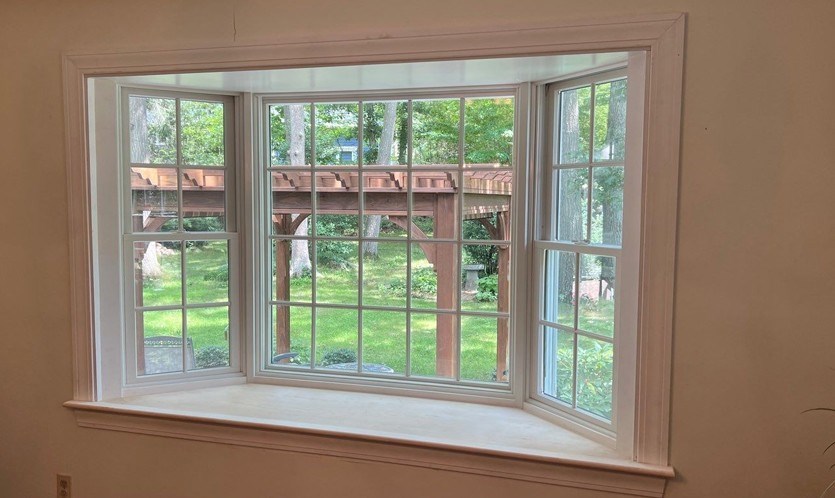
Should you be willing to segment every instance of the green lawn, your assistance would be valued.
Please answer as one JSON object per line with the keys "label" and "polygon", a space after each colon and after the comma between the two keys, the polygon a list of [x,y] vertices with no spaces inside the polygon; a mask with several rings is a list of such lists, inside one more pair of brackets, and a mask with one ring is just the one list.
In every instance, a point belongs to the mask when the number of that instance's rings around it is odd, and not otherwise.
{"label": "green lawn", "polygon": [[[364,311],[362,355],[364,362],[383,364],[402,374],[406,365],[406,243],[380,242],[378,258],[364,258],[363,303],[367,305],[382,305],[399,308],[404,311]],[[187,297],[189,303],[220,303],[226,300],[228,291],[223,277],[227,257],[225,242],[212,242],[200,247],[188,247],[186,251]],[[496,367],[496,317],[465,317],[461,321],[461,373],[464,380],[493,381]],[[435,351],[436,307],[434,294],[414,291],[411,300],[411,365],[413,375],[435,376]],[[327,353],[341,349],[358,350],[358,312],[351,310],[317,308],[316,325],[316,364],[321,366]],[[357,304],[358,261],[359,245],[353,242],[351,250],[354,255],[343,268],[320,266],[317,277],[317,302],[340,304]],[[610,348],[599,349],[597,344],[588,342],[580,344],[578,400],[601,397],[600,388],[610,379],[611,363]],[[188,336],[192,339],[196,352],[208,346],[226,347],[226,329],[228,325],[228,308],[222,305],[187,311]],[[145,306],[181,304],[180,253],[177,249],[164,251],[159,258],[163,273],[161,277],[147,280],[142,288]],[[300,353],[299,361],[309,362],[312,318],[309,307],[291,307],[291,336],[292,350]],[[614,306],[611,301],[585,302],[581,301],[579,324],[583,329],[608,335]],[[144,322],[146,336],[162,335],[181,336],[181,311],[145,311]],[[417,245],[412,250],[413,279],[420,278],[423,283],[434,278],[431,266]],[[291,299],[308,303],[311,298],[311,277],[291,280]],[[462,308],[469,310],[496,311],[496,302],[479,302],[469,299],[462,302]],[[570,361],[570,344],[561,340],[558,354],[562,362]],[[571,316],[570,305],[560,303],[560,316]],[[604,406],[608,396],[603,392]]]}

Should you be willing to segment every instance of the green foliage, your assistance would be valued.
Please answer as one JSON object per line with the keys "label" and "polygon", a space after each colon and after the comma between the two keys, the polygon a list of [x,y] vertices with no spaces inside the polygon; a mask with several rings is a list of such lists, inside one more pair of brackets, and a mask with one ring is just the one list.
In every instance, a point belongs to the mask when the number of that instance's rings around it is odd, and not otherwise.
{"label": "green foliage", "polygon": [[459,99],[447,99],[445,100],[421,101],[413,101],[413,164],[458,164],[458,127],[460,108]]}
{"label": "green foliage", "polygon": [[497,163],[508,166],[512,160],[514,105],[512,98],[484,98],[466,100],[465,109],[465,163]]}
{"label": "green foliage", "polygon": [[310,353],[311,350],[309,336],[306,341],[301,341],[294,337],[291,337],[291,344],[290,351],[297,353],[297,355],[289,360],[290,363],[296,365],[310,365],[311,358]]}
{"label": "green foliage", "polygon": [[[484,265],[486,274],[491,275],[497,273],[498,269],[498,247],[491,245],[464,245],[464,264],[479,264]],[[476,221],[466,220],[463,225],[463,238],[473,240],[487,240],[491,238],[485,227]],[[492,214],[489,222],[496,224],[496,215]]]}
{"label": "green foliage", "polygon": [[479,302],[496,302],[498,297],[498,274],[493,274],[479,279],[477,292],[474,299]]}
{"label": "green foliage", "polygon": [[194,360],[196,368],[208,368],[229,366],[229,352],[228,347],[224,346],[211,345],[197,349]]}
{"label": "green foliage", "polygon": [[[434,299],[437,293],[437,276],[434,270],[430,267],[415,269],[412,273],[412,297],[419,298],[430,298]],[[404,276],[399,276],[384,285],[382,290],[392,292],[397,296],[406,296],[406,281]]]}
{"label": "green foliage", "polygon": [[191,165],[224,165],[223,103],[181,100],[181,138],[183,163]]}
{"label": "green foliage", "polygon": [[218,268],[208,270],[204,273],[203,277],[203,281],[214,282],[224,287],[228,286],[229,274],[229,270],[227,265],[223,265]]}
{"label": "green foliage", "polygon": [[322,366],[325,366],[337,364],[357,362],[357,353],[351,349],[343,348],[336,349],[326,349],[322,357]]}
{"label": "green foliage", "polygon": [[[577,406],[582,409],[606,418],[611,418],[612,411],[613,367],[613,349],[611,344],[590,339],[580,338],[577,344]],[[573,369],[573,350],[574,344],[570,334],[560,339],[557,356],[557,393],[560,398],[566,400],[571,400],[574,379],[570,373]]]}
{"label": "green foliage", "polygon": [[[357,257],[357,243],[327,240],[317,242],[317,260],[319,265],[339,269],[349,268]],[[356,231],[356,216],[328,215],[317,218],[316,230],[319,236],[337,237],[354,235]]]}
{"label": "green foliage", "polygon": [[167,98],[155,98],[131,97],[132,126],[144,126],[144,133],[137,133],[145,136],[144,144],[132,144],[137,155],[142,148],[148,157],[134,157],[135,162],[143,162],[177,164],[176,140],[177,128],[180,127],[182,158],[183,163],[190,165],[224,165],[224,154],[223,103],[207,102],[182,99],[180,103],[180,122],[176,123],[175,100]]}
{"label": "green foliage", "polygon": [[[183,219],[183,229],[188,232],[216,232],[224,230],[224,221],[222,217],[190,217]],[[172,217],[162,225],[160,231],[176,231],[178,228],[178,219]],[[186,241],[186,247],[203,247],[208,243],[205,241]],[[175,249],[178,243],[174,242],[162,242],[163,246],[170,249]]]}
{"label": "green foliage", "polygon": [[613,364],[613,350],[611,344],[593,340],[578,340],[577,361],[578,382],[577,389],[577,403],[579,407],[606,418],[611,418],[612,406],[613,378],[612,374]]}

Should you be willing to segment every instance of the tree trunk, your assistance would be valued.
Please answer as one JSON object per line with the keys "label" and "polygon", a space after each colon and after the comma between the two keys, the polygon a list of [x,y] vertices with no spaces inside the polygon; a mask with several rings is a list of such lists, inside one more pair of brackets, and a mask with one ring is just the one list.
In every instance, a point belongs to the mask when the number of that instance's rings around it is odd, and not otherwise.
{"label": "tree trunk", "polygon": [[[290,166],[305,166],[305,142],[304,109],[303,105],[286,105],[285,110],[288,124],[287,129],[289,148],[288,153]],[[292,240],[291,247],[290,277],[298,277],[309,271],[312,267],[309,253],[308,240]],[[307,218],[297,228],[295,235],[302,236],[307,236],[309,226]],[[293,215],[291,219],[295,219],[298,215]]]}
{"label": "tree trunk", "polygon": [[[559,188],[558,211],[558,221],[557,225],[560,239],[574,241],[583,239],[583,227],[585,218],[582,212],[582,189],[578,189],[577,181],[560,181]],[[564,122],[558,124],[561,130],[560,142],[566,150],[573,151],[580,149],[579,101],[577,92],[564,92],[563,97],[563,106],[568,110],[559,114],[565,118]],[[573,257],[560,257],[559,262],[559,289],[564,290],[572,289],[575,276]],[[587,174],[580,177],[588,181]],[[568,170],[560,170],[562,174]],[[559,296],[563,298],[567,296]]]}
{"label": "tree trunk", "polygon": [[142,99],[132,99],[129,106],[130,118],[130,142],[131,162],[138,163],[148,163],[150,160],[150,151],[148,147],[148,122],[146,100]]}
{"label": "tree trunk", "polygon": [[[613,168],[606,171],[609,178],[602,178],[603,184],[608,185],[608,191],[601,196],[602,233],[602,243],[607,244],[618,245],[622,243],[623,217],[623,170],[619,168]],[[613,152],[618,149],[623,150],[625,133],[620,132],[625,129],[626,115],[626,98],[617,98],[625,93],[626,80],[612,82],[609,100],[609,111],[607,123],[607,133],[606,142],[610,151],[610,157],[614,156]],[[607,283],[607,288],[614,287],[615,270],[612,258],[601,259],[601,279]]]}
{"label": "tree trunk", "polygon": [[[391,154],[394,141],[394,136],[396,121],[396,116],[397,102],[386,102],[385,107],[384,120],[379,143],[377,165],[389,165],[391,161]],[[366,237],[374,238],[379,237],[382,219],[382,215],[372,215],[367,217],[367,222],[365,232]],[[366,242],[364,245],[364,251],[365,255],[377,257],[378,252],[378,242]]]}
{"label": "tree trunk", "polygon": [[[150,163],[150,154],[148,134],[148,111],[145,99],[131,100],[129,109],[130,117],[130,148],[131,162],[138,163]],[[162,271],[158,258],[156,242],[149,242],[142,256],[142,273],[145,278],[156,278],[162,276]],[[138,218],[133,230],[144,231],[144,221],[150,216],[150,211],[144,211],[141,217],[142,223]],[[147,195],[146,193],[136,193],[132,195]]]}

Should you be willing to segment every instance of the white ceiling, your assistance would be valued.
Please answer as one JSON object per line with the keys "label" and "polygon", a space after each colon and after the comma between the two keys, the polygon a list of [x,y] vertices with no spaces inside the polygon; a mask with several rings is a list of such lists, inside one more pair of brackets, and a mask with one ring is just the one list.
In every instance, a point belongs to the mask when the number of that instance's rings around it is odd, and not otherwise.
{"label": "white ceiling", "polygon": [[515,58],[503,58],[347,66],[248,71],[177,74],[137,76],[111,78],[121,84],[145,85],[223,91],[265,93],[272,92],[349,91],[384,90],[407,88],[415,88],[509,84],[558,78],[591,70],[626,63],[627,53],[582,54]]}

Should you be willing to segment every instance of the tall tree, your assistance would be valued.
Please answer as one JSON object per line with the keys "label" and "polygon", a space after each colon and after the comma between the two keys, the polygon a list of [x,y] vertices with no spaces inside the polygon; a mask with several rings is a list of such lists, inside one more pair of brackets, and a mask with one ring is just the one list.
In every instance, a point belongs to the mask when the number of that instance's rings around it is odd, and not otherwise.
{"label": "tall tree", "polygon": [[[129,107],[130,119],[130,149],[131,162],[138,163],[149,163],[151,159],[151,152],[149,146],[148,111],[149,100],[143,99],[131,98]],[[143,276],[147,278],[159,278],[162,274],[162,269],[158,259],[157,242],[148,242],[142,255],[141,267]],[[143,231],[150,214],[149,210],[142,213],[142,219],[136,221],[134,228]],[[148,195],[136,191],[133,195]]]}
{"label": "tall tree", "polygon": [[[604,169],[598,168],[596,172],[598,188],[597,194],[600,200],[602,227],[602,244],[621,245],[623,226],[623,169],[618,167]],[[608,152],[608,159],[622,159],[625,148],[626,107],[626,80],[619,80],[611,83],[608,103],[607,131],[605,141]],[[601,258],[601,277],[610,287],[614,284],[615,270],[613,260],[609,258]]]}
{"label": "tall tree", "polygon": [[[288,158],[290,166],[303,166],[305,162],[305,140],[304,109],[303,105],[286,105],[285,114],[288,124],[286,128],[288,148]],[[308,240],[292,240],[291,247],[290,276],[297,277],[309,272],[312,266],[309,253]],[[307,236],[309,227],[308,219],[304,219],[297,229],[294,235]],[[293,215],[294,220],[298,215]]]}
{"label": "tall tree", "polygon": [[[391,162],[392,150],[394,141],[395,133],[397,102],[386,102],[385,107],[382,130],[380,135],[377,159],[376,165],[389,165]],[[367,217],[367,222],[365,230],[365,236],[372,238],[379,237],[381,227],[382,215],[371,215]],[[364,243],[364,254],[376,257],[378,253],[378,243],[375,241]]]}
{"label": "tall tree", "polygon": [[[582,185],[588,181],[587,169],[584,174],[575,175],[570,173],[580,170],[560,170],[558,209],[558,221],[557,225],[560,239],[573,241],[583,239],[583,227],[585,220],[582,212],[583,200],[583,190]],[[569,91],[562,93],[562,102],[561,121],[558,125],[560,130],[559,140],[561,157],[566,157],[566,152],[569,156],[569,162],[573,159],[570,154],[579,150],[587,150],[587,140],[582,140],[582,132],[579,91]],[[574,257],[560,257],[559,268],[559,289],[565,291],[572,289],[575,275],[574,266]],[[563,299],[570,296],[564,295],[559,297]]]}

